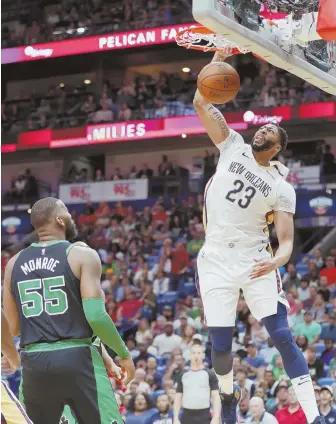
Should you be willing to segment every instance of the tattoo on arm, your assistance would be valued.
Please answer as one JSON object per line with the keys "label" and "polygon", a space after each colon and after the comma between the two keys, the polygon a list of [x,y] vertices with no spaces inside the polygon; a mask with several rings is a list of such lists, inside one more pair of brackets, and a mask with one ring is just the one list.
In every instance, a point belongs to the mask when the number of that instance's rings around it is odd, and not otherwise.
{"label": "tattoo on arm", "polygon": [[230,130],[225,119],[220,111],[215,107],[211,104],[207,106],[206,109],[210,118],[214,121],[219,124],[222,130],[225,134],[227,137],[229,134]]}

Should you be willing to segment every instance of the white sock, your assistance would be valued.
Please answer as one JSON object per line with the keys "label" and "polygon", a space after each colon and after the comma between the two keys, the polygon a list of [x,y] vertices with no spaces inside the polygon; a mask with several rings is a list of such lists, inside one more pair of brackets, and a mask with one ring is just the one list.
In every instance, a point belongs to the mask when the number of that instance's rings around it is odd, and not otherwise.
{"label": "white sock", "polygon": [[318,409],[317,405],[313,386],[312,381],[310,374],[298,377],[291,380],[292,384],[299,402],[306,416],[308,423],[312,423],[316,417],[320,415]]}
{"label": "white sock", "polygon": [[218,379],[219,387],[221,393],[230,394],[234,393],[233,392],[233,370],[231,370],[230,373],[221,376],[216,374]]}

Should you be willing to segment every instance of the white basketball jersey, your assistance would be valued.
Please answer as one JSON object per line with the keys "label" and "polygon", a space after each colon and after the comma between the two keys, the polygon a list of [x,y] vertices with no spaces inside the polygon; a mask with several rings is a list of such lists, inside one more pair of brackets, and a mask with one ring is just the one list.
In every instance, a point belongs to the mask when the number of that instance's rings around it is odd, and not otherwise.
{"label": "white basketball jersey", "polygon": [[204,211],[206,226],[206,239],[218,242],[231,242],[244,243],[268,241],[268,232],[267,225],[273,221],[273,211],[285,211],[295,214],[296,195],[293,187],[285,181],[289,170],[279,162],[271,162],[270,167],[262,167],[256,162],[250,145],[244,143],[242,136],[231,129],[230,134],[225,141],[217,145],[220,151],[220,156],[216,172],[207,185],[205,190]]}

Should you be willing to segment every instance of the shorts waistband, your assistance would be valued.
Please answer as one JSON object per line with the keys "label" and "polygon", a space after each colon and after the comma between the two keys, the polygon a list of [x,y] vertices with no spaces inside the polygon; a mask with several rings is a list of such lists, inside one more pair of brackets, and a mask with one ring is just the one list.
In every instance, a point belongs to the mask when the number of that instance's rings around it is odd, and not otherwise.
{"label": "shorts waistband", "polygon": [[24,348],[26,352],[34,352],[51,351],[64,349],[78,347],[87,347],[92,345],[92,341],[91,337],[86,339],[69,339],[46,343],[46,342],[39,343],[26,345]]}
{"label": "shorts waistband", "polygon": [[184,412],[191,415],[195,415],[209,413],[210,415],[210,408],[202,409],[193,409],[183,408],[182,412]]}
{"label": "shorts waistband", "polygon": [[262,246],[266,248],[269,242],[268,240],[264,239],[265,240],[249,241],[251,242],[246,241],[240,242],[242,241],[233,241],[227,240],[221,239],[223,240],[206,239],[205,244],[206,245],[223,248],[223,249],[227,249],[232,250],[236,248],[240,250],[249,250],[257,248]]}

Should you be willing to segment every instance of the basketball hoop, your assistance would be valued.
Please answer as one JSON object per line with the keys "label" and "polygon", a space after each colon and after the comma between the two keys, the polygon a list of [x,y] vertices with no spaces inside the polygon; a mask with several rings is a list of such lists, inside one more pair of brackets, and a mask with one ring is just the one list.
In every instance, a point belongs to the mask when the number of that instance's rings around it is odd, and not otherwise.
{"label": "basketball hoop", "polygon": [[231,48],[233,54],[245,54],[250,52],[250,50],[241,47],[237,44],[229,40],[222,35],[221,34],[217,34],[205,27],[197,27],[183,30],[178,33],[175,38],[178,45],[188,49],[192,49],[200,51],[209,52],[222,51],[227,48]]}

